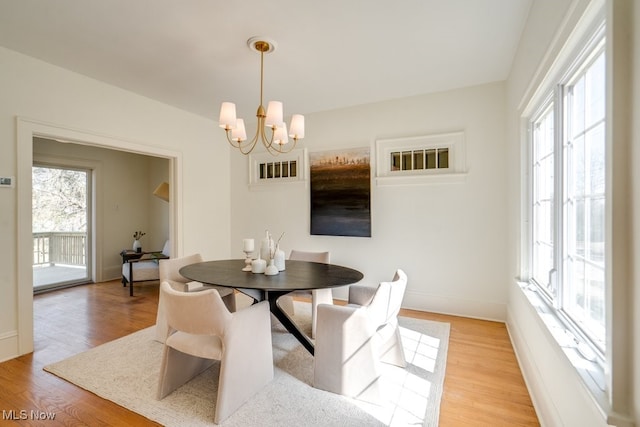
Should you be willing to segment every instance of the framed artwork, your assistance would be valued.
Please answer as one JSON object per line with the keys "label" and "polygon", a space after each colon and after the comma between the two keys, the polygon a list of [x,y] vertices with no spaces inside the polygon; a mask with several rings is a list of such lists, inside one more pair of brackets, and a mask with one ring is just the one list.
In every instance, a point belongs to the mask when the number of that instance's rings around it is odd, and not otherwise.
{"label": "framed artwork", "polygon": [[367,237],[371,237],[371,185],[370,148],[359,148],[309,153],[310,177],[310,235],[321,235]]}

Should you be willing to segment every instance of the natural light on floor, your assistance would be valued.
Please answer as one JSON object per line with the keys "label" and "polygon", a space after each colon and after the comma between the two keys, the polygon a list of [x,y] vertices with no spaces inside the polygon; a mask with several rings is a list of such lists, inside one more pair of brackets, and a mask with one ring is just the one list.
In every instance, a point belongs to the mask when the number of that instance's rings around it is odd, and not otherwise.
{"label": "natural light on floor", "polygon": [[384,401],[382,405],[376,405],[356,400],[358,406],[386,425],[423,425],[428,404],[432,389],[431,375],[435,372],[437,357],[440,350],[440,340],[436,338],[400,326],[407,367],[403,369],[386,363],[382,364],[383,383],[382,387]]}

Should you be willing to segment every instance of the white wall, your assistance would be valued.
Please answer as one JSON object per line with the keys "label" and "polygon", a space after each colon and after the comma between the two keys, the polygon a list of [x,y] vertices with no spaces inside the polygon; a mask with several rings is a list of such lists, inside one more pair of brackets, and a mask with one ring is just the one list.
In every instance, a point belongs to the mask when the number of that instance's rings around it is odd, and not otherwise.
{"label": "white wall", "polygon": [[371,284],[391,279],[396,268],[403,268],[410,278],[403,306],[418,309],[500,320],[505,320],[507,255],[506,246],[506,176],[504,130],[504,85],[499,83],[309,115],[306,119],[306,138],[299,144],[310,151],[320,151],[338,148],[372,146],[372,175],[375,175],[375,139],[397,138],[464,130],[466,143],[467,177],[459,183],[379,187],[372,181],[372,238],[317,236],[309,235],[309,187],[298,183],[269,190],[251,191],[248,187],[248,160],[238,152],[232,152],[232,186],[231,253],[241,258],[241,242],[244,237],[262,238],[265,229],[269,229],[276,237],[285,232],[282,246],[287,253],[292,249],[331,251],[332,263],[355,267],[365,274],[364,282]]}
{"label": "white wall", "polygon": [[3,254],[0,261],[0,361],[31,350],[32,336],[31,275],[27,242],[30,234],[30,207],[31,136],[25,134],[34,130],[45,133],[72,135],[78,140],[89,140],[90,145],[102,145],[171,159],[172,168],[171,177],[179,186],[173,189],[176,196],[172,205],[171,234],[178,237],[174,243],[178,253],[200,252],[206,257],[227,257],[229,253],[229,177],[228,149],[219,139],[216,144],[215,136],[219,130],[213,122],[0,47],[0,176],[16,176],[16,188],[0,190],[0,250]]}
{"label": "white wall", "polygon": [[[637,119],[638,97],[632,103],[628,97],[631,80],[628,37],[631,30],[638,28],[638,6],[630,0],[606,0],[604,7],[608,21],[607,40],[609,52],[608,88],[611,99],[608,111],[608,138],[614,142],[608,155],[612,196],[609,200],[612,227],[608,279],[609,287],[608,315],[609,331],[608,340],[607,393],[590,390],[546,327],[514,279],[510,280],[507,324],[519,361],[542,425],[560,425],[603,426],[609,422],[619,426],[632,425],[634,416],[639,419],[638,389],[640,391],[638,346],[637,342],[638,320],[632,327],[633,312],[638,310],[638,278],[628,274],[634,263],[629,261],[631,243],[628,230],[634,226],[627,205],[632,187],[638,195],[638,179],[630,180],[628,173],[635,168],[629,166],[628,153],[632,145],[629,132],[629,109],[635,107]],[[589,10],[590,0],[538,0],[533,4],[507,84],[507,102],[508,188],[509,235],[508,244],[510,277],[515,278],[521,274],[522,241],[521,227],[525,211],[520,204],[527,189],[521,187],[526,170],[521,161],[523,153],[521,115],[567,40],[578,25],[584,13]],[[637,45],[634,57],[637,66],[638,50]],[[630,351],[635,344],[636,356]],[[637,232],[633,242],[639,242]],[[630,16],[634,5],[635,17]],[[634,137],[637,146],[637,127]],[[635,302],[630,302],[635,291]]]}
{"label": "white wall", "polygon": [[153,192],[161,182],[169,182],[170,178],[169,174],[170,170],[165,159],[154,157],[148,157],[149,163],[149,170],[148,181],[149,185],[147,195],[149,208],[147,217],[148,227],[151,232],[146,242],[146,247],[150,250],[155,250],[162,249],[165,242],[170,236],[170,227],[169,229],[170,220],[169,203],[153,195]]}

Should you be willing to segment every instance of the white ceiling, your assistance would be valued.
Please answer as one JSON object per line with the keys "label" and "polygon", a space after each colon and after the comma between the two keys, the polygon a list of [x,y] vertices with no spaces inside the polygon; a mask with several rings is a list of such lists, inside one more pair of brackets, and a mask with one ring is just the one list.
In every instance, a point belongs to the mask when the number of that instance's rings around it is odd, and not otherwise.
{"label": "white ceiling", "polygon": [[0,45],[45,61],[215,120],[222,100],[236,102],[239,116],[253,117],[259,102],[259,54],[248,49],[246,42],[251,36],[266,36],[278,42],[276,51],[265,56],[265,105],[270,100],[282,100],[285,106],[285,115],[315,112],[503,80],[507,78],[516,49],[532,0],[272,0],[268,1],[244,0],[0,0]]}

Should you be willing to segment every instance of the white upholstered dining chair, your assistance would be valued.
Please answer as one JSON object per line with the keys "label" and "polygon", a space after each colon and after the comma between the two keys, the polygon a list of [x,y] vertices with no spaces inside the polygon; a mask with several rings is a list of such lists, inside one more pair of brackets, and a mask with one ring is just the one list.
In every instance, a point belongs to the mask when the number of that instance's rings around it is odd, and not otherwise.
{"label": "white upholstered dining chair", "polygon": [[[281,309],[287,313],[291,318],[294,314],[293,295],[310,295],[312,301],[311,322],[312,328],[310,337],[315,338],[316,332],[316,328],[317,308],[318,304],[333,304],[333,298],[332,290],[328,288],[323,289],[317,289],[310,291],[296,291],[279,298],[278,303]],[[297,260],[330,264],[330,252],[310,252],[306,251],[292,250],[289,257],[290,260]]]}
{"label": "white upholstered dining chair", "polygon": [[405,367],[406,363],[397,318],[400,309],[407,283],[407,275],[398,268],[391,282],[382,282],[376,287],[350,285],[348,304],[344,306],[324,304],[318,306],[318,324],[315,344],[314,365],[314,387],[339,394],[378,402],[381,396],[379,379],[381,374],[380,363],[383,362]]}
{"label": "white upholstered dining chair", "polygon": [[[199,282],[193,282],[183,276],[179,273],[180,268],[192,264],[202,262],[204,258],[199,254],[193,254],[184,257],[169,259],[164,259],[159,261],[159,276],[160,282],[168,282],[174,290],[186,292],[195,291],[199,291],[211,288],[217,289],[222,299],[229,311],[234,312],[236,308],[235,294],[233,288],[228,288],[209,285],[204,285]],[[159,294],[158,308],[156,322],[156,340],[163,343],[168,335],[169,331],[168,325],[166,319],[164,299],[162,293]]]}
{"label": "white upholstered dining chair", "polygon": [[168,282],[162,282],[160,291],[165,301],[166,317],[170,332],[165,342],[160,372],[157,396],[159,401],[211,366],[217,360],[221,361],[215,410],[214,422],[218,424],[234,413],[237,409],[272,380],[274,375],[269,304],[264,301],[233,313],[227,309],[216,289],[209,289],[198,292],[183,292],[174,290]]}

